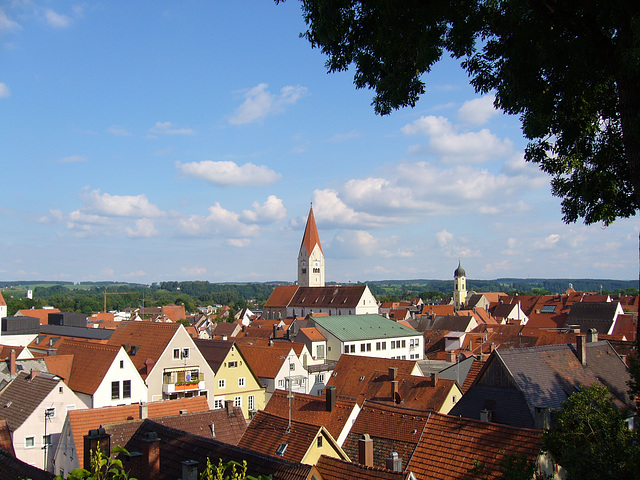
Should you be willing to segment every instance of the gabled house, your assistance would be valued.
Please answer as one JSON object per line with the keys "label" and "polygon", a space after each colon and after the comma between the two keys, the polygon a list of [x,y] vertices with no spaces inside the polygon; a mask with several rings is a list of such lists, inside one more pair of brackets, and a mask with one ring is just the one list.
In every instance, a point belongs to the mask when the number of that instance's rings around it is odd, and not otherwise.
{"label": "gabled house", "polygon": [[342,354],[382,357],[383,358],[418,360],[423,358],[424,346],[422,334],[412,329],[379,315],[339,315],[335,316],[312,316],[310,326],[315,327],[327,340],[327,360],[338,360]]}
{"label": "gabled house", "polygon": [[324,426],[341,447],[352,425],[360,412],[360,407],[355,401],[337,397],[335,388],[327,388],[324,396],[297,393],[292,395],[283,390],[275,390],[264,410],[264,412],[287,418],[290,413],[292,420],[300,421],[319,426]]}
{"label": "gabled house", "polygon": [[490,304],[490,312],[499,324],[507,324],[526,325],[528,321],[528,317],[522,310],[520,302],[516,301],[512,303],[508,303],[500,300],[499,302]]}
{"label": "gabled house", "polygon": [[322,454],[344,460],[349,460],[347,456],[325,427],[283,417],[261,411],[259,411],[249,425],[237,446],[255,451],[265,455],[278,456],[290,461],[314,466]]}
{"label": "gabled house", "polygon": [[105,406],[145,402],[148,398],[148,389],[128,354],[121,346],[98,343],[87,341],[76,341],[65,339],[57,349],[56,359],[60,359],[66,356],[70,357],[71,367],[68,373],[66,368],[59,363],[55,363],[56,369],[49,363],[49,371],[63,378],[69,386],[78,396],[88,408],[97,408]]}
{"label": "gabled house", "polygon": [[122,346],[148,387],[148,401],[196,396],[208,396],[213,387],[215,381],[213,372],[182,324],[176,323],[165,323],[124,321],[113,333],[109,340],[110,345]]}
{"label": "gabled house", "polygon": [[68,412],[76,409],[84,409],[84,405],[75,394],[58,376],[35,371],[30,373],[20,372],[0,393],[0,419],[6,420],[13,439],[13,445],[16,456],[20,460],[45,470],[52,471],[53,465],[52,461],[54,452],[59,440],[64,420]]}
{"label": "gabled house", "polygon": [[578,327],[582,333],[586,333],[593,328],[600,334],[611,334],[615,327],[617,316],[625,314],[619,302],[577,302],[572,305],[565,323],[563,327],[568,328]]}
{"label": "gabled house", "polygon": [[553,410],[559,409],[571,393],[579,390],[582,386],[597,383],[606,385],[611,391],[613,403],[621,410],[628,413],[630,419],[635,414],[633,401],[629,397],[627,383],[630,377],[625,365],[607,341],[594,341],[587,343],[584,335],[577,335],[578,343],[524,348],[498,349],[493,352],[471,386],[449,414],[524,428],[548,428]]}
{"label": "gabled house", "polygon": [[395,360],[383,358],[349,355],[342,355],[335,366],[333,373],[327,383],[327,388],[331,387],[335,387],[338,396],[341,397],[361,400],[369,382],[376,374],[376,372],[387,371],[391,368],[396,368],[399,375],[414,375],[418,376],[422,375],[422,371],[417,361],[405,360]]}
{"label": "gabled house", "polygon": [[183,413],[191,413],[207,411],[209,407],[205,397],[193,397],[168,401],[164,401],[89,409],[69,411],[61,431],[60,439],[54,453],[55,465],[55,473],[64,476],[76,468],[84,467],[85,450],[83,437],[91,430],[95,430],[107,424],[118,422],[124,423],[138,419],[163,417]]}
{"label": "gabled house", "polygon": [[283,348],[274,348],[274,346],[264,346],[239,343],[237,346],[249,367],[265,389],[265,401],[268,402],[275,389],[284,389],[299,393],[308,393],[309,383],[308,373],[293,347],[289,344],[283,344]]}
{"label": "gabled house", "polygon": [[195,340],[196,345],[214,373],[216,381],[213,389],[210,395],[213,400],[213,409],[220,409],[224,407],[226,401],[232,401],[234,407],[241,408],[245,418],[251,419],[257,410],[263,409],[266,403],[266,392],[258,378],[250,368],[246,360],[236,345],[234,341],[212,340]]}
{"label": "gabled house", "polygon": [[553,470],[550,459],[541,452],[542,435],[539,431],[483,422],[436,413],[432,413],[428,418],[416,447],[406,468],[413,473],[418,480],[466,479],[473,478],[474,472],[482,478],[500,478],[502,465],[507,457],[522,458],[535,464],[536,470],[551,474]]}

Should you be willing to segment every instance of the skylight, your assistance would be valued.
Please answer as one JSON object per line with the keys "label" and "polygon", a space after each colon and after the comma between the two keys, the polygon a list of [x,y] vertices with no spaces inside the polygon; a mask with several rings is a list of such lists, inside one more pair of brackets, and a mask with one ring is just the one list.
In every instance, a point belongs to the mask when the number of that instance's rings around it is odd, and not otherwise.
{"label": "skylight", "polygon": [[543,305],[540,311],[542,313],[552,313],[555,311],[556,307],[556,305]]}
{"label": "skylight", "polygon": [[288,446],[288,444],[286,443],[281,443],[277,450],[276,451],[276,455],[281,456],[283,456]]}

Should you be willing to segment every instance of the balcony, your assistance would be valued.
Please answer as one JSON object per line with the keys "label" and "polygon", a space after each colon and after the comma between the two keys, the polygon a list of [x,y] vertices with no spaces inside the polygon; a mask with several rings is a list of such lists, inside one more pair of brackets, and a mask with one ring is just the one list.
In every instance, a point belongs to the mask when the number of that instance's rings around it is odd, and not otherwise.
{"label": "balcony", "polygon": [[196,369],[187,369],[185,370],[179,370],[165,371],[163,375],[163,384],[162,389],[164,394],[171,394],[183,392],[191,392],[205,389],[204,372],[199,371]]}

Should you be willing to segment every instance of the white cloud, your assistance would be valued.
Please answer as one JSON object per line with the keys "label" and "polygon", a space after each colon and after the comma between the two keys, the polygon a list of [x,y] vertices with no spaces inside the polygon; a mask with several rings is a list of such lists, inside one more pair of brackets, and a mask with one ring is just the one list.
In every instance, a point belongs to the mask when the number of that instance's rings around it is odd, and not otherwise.
{"label": "white cloud", "polygon": [[378,227],[388,223],[393,223],[393,220],[361,212],[356,212],[353,208],[349,207],[340,199],[337,191],[329,189],[323,190],[315,190],[313,203],[314,207],[314,215],[317,221],[340,226],[361,226]]}
{"label": "white cloud", "polygon": [[236,110],[234,114],[229,120],[232,125],[241,125],[263,120],[269,115],[279,113],[283,111],[285,106],[294,104],[300,99],[307,95],[308,91],[307,87],[297,86],[286,86],[281,89],[279,96],[268,91],[268,84],[262,83],[247,91],[244,95],[245,100]]}
{"label": "white cloud", "polygon": [[479,125],[485,124],[492,117],[501,112],[495,109],[493,103],[495,99],[495,95],[486,95],[468,101],[463,104],[458,111],[458,116],[459,120],[466,124]]}
{"label": "white cloud", "polygon": [[84,202],[83,210],[90,213],[100,215],[112,217],[132,217],[147,218],[160,217],[166,215],[158,207],[150,203],[145,194],[135,195],[113,195],[106,193],[101,193],[99,189],[89,192],[85,189],[80,196]]}
{"label": "white cloud", "polygon": [[87,156],[76,155],[65,157],[61,159],[60,160],[61,163],[72,163],[83,162],[87,160]]}
{"label": "white cloud", "polygon": [[58,13],[51,9],[45,9],[44,13],[46,21],[51,27],[56,28],[67,28],[71,23],[71,18],[66,15]]}
{"label": "white cloud", "polygon": [[556,246],[561,237],[557,234],[551,234],[543,239],[537,240],[534,244],[534,248],[542,250],[550,249]]}
{"label": "white cloud", "polygon": [[203,179],[213,184],[222,186],[226,185],[247,186],[272,184],[278,181],[282,176],[264,165],[256,165],[251,163],[247,163],[241,166],[231,161],[203,161],[182,164],[177,161],[176,166],[183,174]]}
{"label": "white cloud", "polygon": [[230,246],[238,248],[243,248],[248,246],[252,243],[250,239],[229,239],[225,242]]}
{"label": "white cloud", "polygon": [[173,123],[166,121],[168,122],[156,122],[155,126],[148,131],[153,134],[170,135],[193,135],[196,133],[194,130],[187,128],[176,128]]}
{"label": "white cloud", "polygon": [[452,241],[454,237],[452,233],[451,233],[446,230],[439,231],[441,232],[436,233],[436,238],[438,242],[439,246],[444,247]]}
{"label": "white cloud", "polygon": [[125,232],[129,237],[136,238],[148,238],[156,236],[159,234],[154,225],[154,220],[146,218],[141,219],[136,220],[135,224],[135,228],[126,227]]}
{"label": "white cloud", "polygon": [[16,22],[8,17],[1,7],[0,9],[0,32],[13,32],[21,29],[22,27]]}
{"label": "white cloud", "polygon": [[117,136],[132,136],[132,133],[128,132],[125,128],[118,126],[110,126],[106,131],[111,134]]}
{"label": "white cloud", "polygon": [[386,258],[411,257],[415,254],[407,249],[401,250],[395,247],[399,239],[396,235],[388,238],[377,238],[367,231],[361,230],[345,230],[338,233],[331,243],[331,256],[338,258],[360,258],[377,256]]}
{"label": "white cloud", "polygon": [[181,269],[182,273],[183,273],[189,276],[201,276],[207,273],[207,269],[203,267],[193,267],[189,268],[183,267]]}
{"label": "white cloud", "polygon": [[192,236],[196,237],[217,236],[234,239],[244,239],[257,236],[259,232],[259,226],[241,223],[240,215],[234,212],[227,210],[221,206],[218,201],[214,205],[209,207],[207,216],[193,215],[179,219],[177,226],[177,234],[183,236]]}
{"label": "white cloud", "polygon": [[430,153],[438,156],[440,161],[444,163],[483,163],[506,155],[513,150],[513,143],[508,139],[501,140],[486,128],[476,132],[458,132],[446,117],[424,116],[411,123],[404,126],[401,130],[407,136],[422,135],[430,137],[427,147],[415,146],[409,148],[409,153],[415,154]]}
{"label": "white cloud", "polygon": [[242,214],[243,220],[254,223],[262,223],[262,224],[278,222],[284,220],[286,217],[287,212],[283,204],[283,201],[274,195],[270,195],[265,202],[261,206],[258,201],[252,204],[253,210],[244,210]]}
{"label": "white cloud", "polygon": [[9,87],[6,84],[2,82],[0,82],[0,98],[9,98],[11,94]]}

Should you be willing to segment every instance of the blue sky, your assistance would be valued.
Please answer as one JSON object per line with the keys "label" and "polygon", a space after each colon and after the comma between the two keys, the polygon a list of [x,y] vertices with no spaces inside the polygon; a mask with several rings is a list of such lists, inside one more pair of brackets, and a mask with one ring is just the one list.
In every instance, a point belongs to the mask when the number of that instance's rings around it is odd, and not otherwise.
{"label": "blue sky", "polygon": [[442,61],[427,78],[427,93],[416,106],[381,118],[373,113],[370,90],[355,90],[351,73],[327,74],[322,54],[298,35],[305,29],[299,2],[292,0],[278,6],[269,0],[233,2],[189,1],[118,1],[75,3],[67,1],[7,0],[0,9],[0,280],[124,281],[146,283],[170,280],[248,281],[295,280],[297,255],[309,206],[313,206],[326,260],[326,280],[338,282],[417,278],[450,279],[460,258],[469,278],[527,277],[635,279],[638,274],[638,217],[617,221],[607,228],[561,223],[560,200],[550,195],[548,176],[523,161],[524,142],[517,119],[493,110],[491,96],[476,96],[461,68],[451,60]]}

